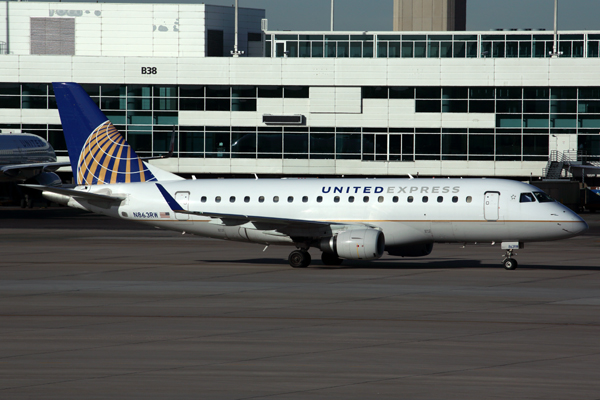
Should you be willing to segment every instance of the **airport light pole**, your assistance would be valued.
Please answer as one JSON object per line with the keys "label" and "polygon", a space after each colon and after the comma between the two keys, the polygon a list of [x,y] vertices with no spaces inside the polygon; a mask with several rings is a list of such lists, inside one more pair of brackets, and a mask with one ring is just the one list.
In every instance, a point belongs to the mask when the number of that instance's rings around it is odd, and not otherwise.
{"label": "airport light pole", "polygon": [[334,31],[334,0],[331,0],[331,5],[330,26],[330,30],[333,31]]}
{"label": "airport light pole", "polygon": [[558,17],[558,0],[554,0],[554,30],[553,47],[553,51],[550,53],[552,58],[557,58],[562,54],[559,52],[558,45],[558,35],[557,31]]}
{"label": "airport light pole", "polygon": [[230,52],[233,58],[234,57],[238,57],[244,53],[243,51],[239,51],[238,48],[238,0],[235,0],[234,22],[235,27],[234,28],[234,48],[235,49]]}

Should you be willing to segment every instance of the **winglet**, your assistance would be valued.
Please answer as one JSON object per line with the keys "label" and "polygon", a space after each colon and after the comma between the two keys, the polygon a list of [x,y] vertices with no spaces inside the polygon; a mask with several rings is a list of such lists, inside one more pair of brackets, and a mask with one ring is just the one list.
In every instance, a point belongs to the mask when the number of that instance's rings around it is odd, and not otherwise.
{"label": "winglet", "polygon": [[168,204],[171,209],[176,212],[183,212],[185,211],[177,202],[166,190],[162,185],[157,183],[156,185]]}

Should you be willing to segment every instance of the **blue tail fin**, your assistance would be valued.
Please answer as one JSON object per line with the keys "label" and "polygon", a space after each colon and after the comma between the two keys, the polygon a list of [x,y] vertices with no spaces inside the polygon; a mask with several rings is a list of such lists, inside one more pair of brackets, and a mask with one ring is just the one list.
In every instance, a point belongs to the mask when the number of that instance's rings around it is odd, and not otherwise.
{"label": "blue tail fin", "polygon": [[54,91],[62,124],[74,177],[78,185],[86,185],[156,181],[155,177],[126,141],[79,84],[70,82],[53,83]]}

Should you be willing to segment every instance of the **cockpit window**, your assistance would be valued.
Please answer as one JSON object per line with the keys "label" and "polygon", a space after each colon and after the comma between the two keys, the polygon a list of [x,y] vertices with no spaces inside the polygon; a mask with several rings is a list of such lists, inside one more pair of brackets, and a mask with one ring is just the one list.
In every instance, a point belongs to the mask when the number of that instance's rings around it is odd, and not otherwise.
{"label": "cockpit window", "polygon": [[540,192],[532,192],[540,203],[549,202],[554,202],[554,199],[553,199],[548,195],[546,193]]}
{"label": "cockpit window", "polygon": [[535,202],[535,198],[533,194],[531,193],[521,193],[520,198],[520,203]]}

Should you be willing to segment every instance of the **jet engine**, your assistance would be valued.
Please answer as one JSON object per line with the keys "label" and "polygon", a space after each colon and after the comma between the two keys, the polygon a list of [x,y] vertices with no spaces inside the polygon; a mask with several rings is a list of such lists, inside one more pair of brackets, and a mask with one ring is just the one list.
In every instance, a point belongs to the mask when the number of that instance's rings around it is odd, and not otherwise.
{"label": "jet engine", "polygon": [[416,244],[400,246],[396,246],[387,248],[388,254],[393,256],[412,257],[417,257],[426,256],[430,254],[433,248],[433,243],[422,243],[420,244]]}
{"label": "jet engine", "polygon": [[362,259],[367,260],[380,258],[383,254],[385,247],[385,240],[384,235],[381,231],[373,229],[358,229],[356,230],[344,231],[332,237],[322,239],[320,245],[320,249],[325,252],[336,254],[339,258],[346,259]]}
{"label": "jet engine", "polygon": [[41,185],[48,186],[59,186],[63,183],[61,179],[56,173],[52,172],[43,172],[41,173],[35,177],[36,181]]}

